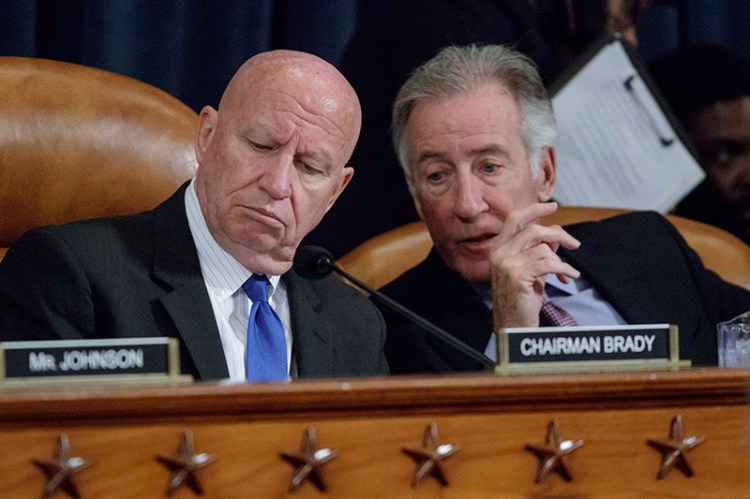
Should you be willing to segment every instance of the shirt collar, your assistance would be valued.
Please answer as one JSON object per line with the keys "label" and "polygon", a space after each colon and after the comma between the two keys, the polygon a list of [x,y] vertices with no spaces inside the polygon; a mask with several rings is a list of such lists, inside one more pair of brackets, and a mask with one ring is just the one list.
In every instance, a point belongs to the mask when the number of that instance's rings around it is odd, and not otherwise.
{"label": "shirt collar", "polygon": [[567,283],[560,281],[556,274],[548,274],[545,282],[546,286],[553,288],[560,292],[557,294],[570,295],[575,295],[582,292],[591,287],[591,284],[582,276]]}

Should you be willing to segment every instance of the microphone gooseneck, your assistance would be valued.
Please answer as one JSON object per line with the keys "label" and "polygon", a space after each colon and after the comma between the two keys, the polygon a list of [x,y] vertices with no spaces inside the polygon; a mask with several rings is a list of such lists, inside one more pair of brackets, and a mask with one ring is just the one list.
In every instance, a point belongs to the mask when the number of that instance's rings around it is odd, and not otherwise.
{"label": "microphone gooseneck", "polygon": [[367,292],[376,300],[390,308],[400,315],[432,334],[467,356],[487,367],[495,367],[495,362],[485,355],[402,305],[343,270],[335,264],[332,254],[326,249],[316,246],[303,246],[297,249],[294,260],[294,269],[301,277],[309,279],[320,279],[333,272],[342,276],[356,286]]}

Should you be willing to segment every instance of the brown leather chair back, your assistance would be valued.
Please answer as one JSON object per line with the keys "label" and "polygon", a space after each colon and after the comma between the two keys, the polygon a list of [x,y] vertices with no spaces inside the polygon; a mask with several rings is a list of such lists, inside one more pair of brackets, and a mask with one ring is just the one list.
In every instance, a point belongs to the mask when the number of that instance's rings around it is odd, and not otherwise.
{"label": "brown leather chair back", "polygon": [[114,73],[74,64],[34,58],[0,57],[0,259],[22,233],[34,226],[109,215],[128,214],[152,208],[172,194],[180,184],[194,175],[196,166],[193,144],[198,114],[174,97],[146,83]]}
{"label": "brown leather chair back", "polygon": [[[376,236],[362,244],[338,260],[339,265],[354,276],[375,288],[379,288],[390,282],[407,270],[424,260],[433,245],[425,225],[421,222],[414,222]],[[700,256],[705,266],[720,275],[723,279],[750,290],[750,247],[731,234],[714,226],[672,215],[666,216],[681,233],[688,243]],[[566,225],[581,222],[605,219],[629,211],[625,209],[561,206],[554,215],[543,220],[547,224]]]}

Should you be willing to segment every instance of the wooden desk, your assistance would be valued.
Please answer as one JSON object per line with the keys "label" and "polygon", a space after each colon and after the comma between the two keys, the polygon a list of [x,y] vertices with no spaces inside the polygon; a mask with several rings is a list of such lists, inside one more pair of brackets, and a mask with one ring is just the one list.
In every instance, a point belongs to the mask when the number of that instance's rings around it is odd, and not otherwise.
{"label": "wooden desk", "polygon": [[[41,497],[46,478],[31,460],[51,459],[58,437],[64,433],[69,439],[71,455],[90,459],[94,464],[72,478],[83,498],[165,497],[171,473],[155,456],[174,454],[185,431],[192,431],[196,453],[210,453],[216,460],[197,473],[207,498],[324,497],[368,498],[433,497],[470,498],[505,497],[750,497],[750,451],[748,427],[747,384],[750,370],[695,369],[678,372],[649,372],[515,376],[472,375],[325,381],[302,381],[286,384],[228,386],[206,385],[134,387],[66,387],[0,390],[0,496],[15,498]],[[321,469],[327,491],[322,493],[309,481],[289,493],[294,468],[280,457],[280,452],[298,453],[304,430],[315,428],[318,447],[338,450],[338,456]],[[540,483],[534,483],[539,461],[525,446],[544,443],[548,422],[557,419],[562,438],[586,442],[567,458],[573,481],[567,482],[556,472]],[[450,484],[444,487],[430,474],[415,487],[411,485],[417,464],[402,451],[403,447],[420,448],[424,431],[430,423],[436,423],[441,443],[460,445],[460,450],[441,465]],[[685,436],[705,435],[705,441],[686,454],[695,474],[691,479],[675,467],[662,479],[656,479],[663,458],[646,440],[666,440],[674,417],[681,414]],[[179,487],[171,497],[197,497],[189,487]],[[68,497],[63,491],[52,497]]]}

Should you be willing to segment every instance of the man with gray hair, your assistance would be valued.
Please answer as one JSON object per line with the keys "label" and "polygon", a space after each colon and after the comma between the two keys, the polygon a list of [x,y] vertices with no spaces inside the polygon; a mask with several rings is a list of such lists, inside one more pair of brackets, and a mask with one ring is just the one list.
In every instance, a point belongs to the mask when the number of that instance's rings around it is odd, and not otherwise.
{"label": "man with gray hair", "polygon": [[[750,309],[750,292],[726,282],[704,267],[697,255],[665,218],[654,212],[636,212],[602,221],[565,227],[541,225],[538,220],[555,212],[556,158],[553,144],[557,131],[549,97],[532,61],[506,46],[471,46],[446,48],[414,72],[400,90],[393,109],[393,140],[418,212],[428,228],[435,247],[425,261],[382,289],[385,293],[493,359],[497,350],[492,332],[504,327],[667,323],[679,325],[681,359],[691,359],[696,366],[717,364],[715,324]],[[456,371],[482,369],[482,365],[384,308],[388,331],[386,353],[392,373]]]}

